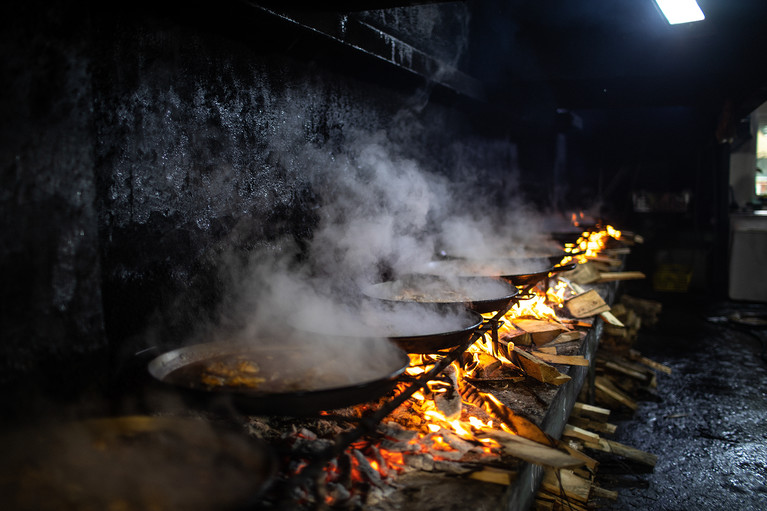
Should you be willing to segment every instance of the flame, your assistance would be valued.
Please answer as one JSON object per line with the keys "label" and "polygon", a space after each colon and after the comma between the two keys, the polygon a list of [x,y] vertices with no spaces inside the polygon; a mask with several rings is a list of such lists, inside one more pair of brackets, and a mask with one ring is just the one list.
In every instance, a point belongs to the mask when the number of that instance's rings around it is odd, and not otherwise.
{"label": "flame", "polygon": [[584,231],[575,243],[566,243],[564,248],[565,252],[569,254],[563,258],[560,264],[566,264],[574,260],[579,263],[587,262],[589,257],[594,257],[604,250],[607,242],[610,238],[621,240],[622,232],[609,225],[597,231]]}

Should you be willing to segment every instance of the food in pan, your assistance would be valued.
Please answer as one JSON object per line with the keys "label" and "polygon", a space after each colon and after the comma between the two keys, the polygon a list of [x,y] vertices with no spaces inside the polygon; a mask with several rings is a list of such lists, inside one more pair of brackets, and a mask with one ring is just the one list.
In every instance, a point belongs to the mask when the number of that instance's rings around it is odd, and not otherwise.
{"label": "food in pan", "polygon": [[201,369],[200,380],[206,387],[226,387],[256,389],[266,379],[259,376],[259,367],[252,361],[240,356],[235,358],[214,360],[207,363]]}
{"label": "food in pan", "polygon": [[403,301],[430,302],[467,302],[471,299],[464,294],[450,288],[434,289],[427,289],[404,288],[392,299]]}

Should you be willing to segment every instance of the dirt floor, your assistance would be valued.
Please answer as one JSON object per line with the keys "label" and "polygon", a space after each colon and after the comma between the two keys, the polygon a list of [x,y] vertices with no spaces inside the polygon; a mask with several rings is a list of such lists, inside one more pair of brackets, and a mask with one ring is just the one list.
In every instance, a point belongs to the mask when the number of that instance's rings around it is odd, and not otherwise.
{"label": "dirt floor", "polygon": [[717,302],[689,295],[648,296],[662,302],[664,307],[658,326],[641,331],[636,347],[643,355],[671,367],[672,375],[658,374],[657,396],[648,396],[633,415],[625,420],[610,420],[619,426],[613,440],[659,455],[654,471],[647,473],[619,463],[599,470],[603,486],[619,492],[618,502],[605,503],[603,509],[630,510],[767,510],[767,326],[758,324],[767,320],[767,304]]}

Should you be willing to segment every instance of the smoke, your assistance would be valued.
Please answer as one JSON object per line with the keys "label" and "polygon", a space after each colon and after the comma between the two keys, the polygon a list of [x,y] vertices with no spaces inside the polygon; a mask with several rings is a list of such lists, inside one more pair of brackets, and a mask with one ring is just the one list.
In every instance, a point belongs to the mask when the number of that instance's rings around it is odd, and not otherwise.
{"label": "smoke", "polygon": [[247,338],[278,334],[286,328],[347,335],[363,333],[354,325],[362,324],[374,331],[383,332],[382,321],[407,334],[424,334],[465,328],[468,319],[439,311],[394,309],[365,295],[365,288],[375,282],[408,274],[442,254],[467,257],[498,257],[523,254],[535,243],[543,244],[541,216],[527,205],[519,192],[516,177],[516,149],[509,141],[490,142],[468,139],[452,144],[442,160],[430,165],[414,157],[406,142],[423,144],[432,131],[417,122],[412,111],[398,113],[391,121],[391,130],[362,128],[349,119],[340,124],[345,127],[333,145],[307,141],[299,124],[286,124],[269,148],[290,174],[307,181],[320,199],[316,212],[318,223],[309,242],[300,247],[293,239],[282,239],[276,246],[253,251],[244,261],[234,254],[224,263],[230,292],[222,308],[221,325]]}

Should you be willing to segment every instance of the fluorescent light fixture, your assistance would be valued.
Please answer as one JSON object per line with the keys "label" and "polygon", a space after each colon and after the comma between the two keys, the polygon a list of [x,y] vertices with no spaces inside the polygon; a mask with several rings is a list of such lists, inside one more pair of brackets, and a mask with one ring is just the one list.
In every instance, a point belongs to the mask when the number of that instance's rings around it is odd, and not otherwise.
{"label": "fluorescent light fixture", "polygon": [[670,24],[678,24],[705,20],[704,14],[695,0],[654,0]]}

